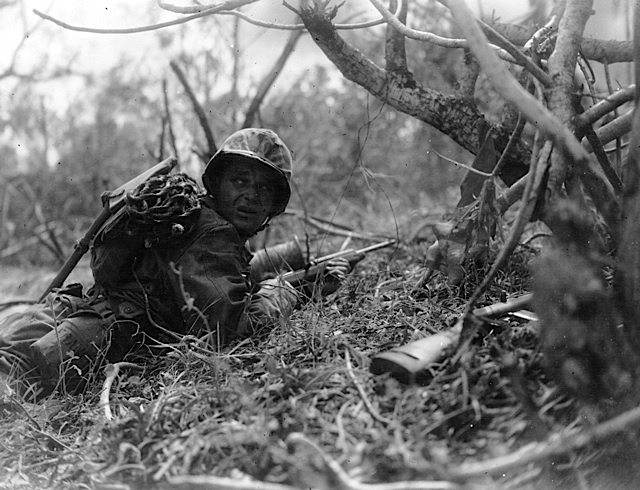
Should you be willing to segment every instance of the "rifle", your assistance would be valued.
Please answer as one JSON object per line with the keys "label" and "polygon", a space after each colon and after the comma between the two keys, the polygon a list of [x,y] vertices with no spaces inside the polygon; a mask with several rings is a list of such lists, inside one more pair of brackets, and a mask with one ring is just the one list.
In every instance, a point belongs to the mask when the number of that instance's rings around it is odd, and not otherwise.
{"label": "rifle", "polygon": [[[379,374],[390,373],[393,377],[406,384],[414,384],[418,379],[420,374],[430,365],[441,360],[447,349],[459,342],[463,325],[462,317],[453,327],[413,342],[377,354],[371,359],[370,370],[373,374]],[[510,313],[517,317],[529,320],[535,319],[535,314],[523,310],[532,304],[533,294],[526,294],[517,298],[473,310],[472,314],[477,317],[494,318],[500,317]]]}
{"label": "rifle", "polygon": [[390,239],[383,242],[372,245],[358,250],[352,249],[337,252],[312,260],[303,268],[298,270],[285,273],[280,275],[280,278],[285,280],[295,287],[298,287],[306,283],[315,281],[324,271],[327,267],[330,261],[339,258],[346,259],[352,267],[361,260],[363,260],[367,253],[387,247],[395,244],[396,240]]}
{"label": "rifle", "polygon": [[167,174],[177,165],[177,160],[173,157],[169,157],[124,184],[113,191],[108,191],[102,194],[103,208],[90,227],[84,236],[75,244],[73,253],[68,259],[40,297],[38,302],[42,302],[53,289],[60,288],[66,279],[80,260],[88,250],[91,242],[94,237],[111,216],[124,207],[126,193],[135,189],[142,183],[155,176]]}

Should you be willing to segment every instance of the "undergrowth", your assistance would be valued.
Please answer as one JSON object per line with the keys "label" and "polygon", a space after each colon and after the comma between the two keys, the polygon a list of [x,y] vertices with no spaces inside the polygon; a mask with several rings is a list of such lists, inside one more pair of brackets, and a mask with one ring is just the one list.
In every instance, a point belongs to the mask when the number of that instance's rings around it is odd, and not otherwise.
{"label": "undergrowth", "polygon": [[[414,288],[423,272],[422,252],[403,247],[372,253],[331,297],[300,306],[289,323],[280,326],[263,338],[249,339],[213,353],[193,338],[186,338],[157,355],[136,361],[144,370],[124,370],[111,388],[110,406],[115,417],[107,421],[99,399],[103,376],[96,378],[81,395],[55,394],[33,405],[4,392],[0,404],[0,487],[13,489],[148,488],[226,488],[212,482],[181,486],[179,477],[203,475],[223,477],[240,485],[232,488],[269,488],[256,482],[299,488],[367,488],[365,483],[388,485],[375,488],[593,488],[585,485],[615,444],[593,447],[499,472],[459,472],[473,463],[507,456],[521,447],[560,431],[579,430],[590,422],[581,407],[559,393],[542,368],[535,323],[508,316],[483,325],[471,343],[460,352],[451,352],[424,372],[418,385],[404,385],[388,375],[373,376],[368,369],[371,355],[451,327],[464,309],[465,301],[483,271],[467,271],[467,283],[453,287],[438,273],[424,288]],[[521,248],[478,307],[527,292],[529,250]],[[429,486],[429,482],[442,482],[442,486]],[[410,482],[394,487],[393,482]]]}

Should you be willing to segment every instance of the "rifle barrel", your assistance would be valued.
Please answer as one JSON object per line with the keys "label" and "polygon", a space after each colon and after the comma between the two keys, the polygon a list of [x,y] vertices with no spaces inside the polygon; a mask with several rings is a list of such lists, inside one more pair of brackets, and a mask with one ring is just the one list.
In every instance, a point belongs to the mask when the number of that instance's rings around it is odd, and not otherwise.
{"label": "rifle barrel", "polygon": [[327,261],[346,256],[351,255],[357,256],[358,255],[364,255],[370,252],[383,248],[390,246],[396,243],[396,239],[390,239],[383,242],[378,243],[361,249],[356,250],[352,249],[348,249],[336,252],[314,259],[310,260],[309,265],[313,266]]}
{"label": "rifle barrel", "polygon": [[366,253],[392,245],[396,243],[395,239],[390,239],[383,242],[379,243],[357,250],[349,249],[333,253],[310,261],[305,268],[294,271],[287,272],[281,275],[281,278],[290,282],[295,285],[306,278],[319,274],[323,270],[322,266],[328,261],[342,257],[358,257],[355,262],[363,259]]}
{"label": "rifle barrel", "polygon": [[373,251],[393,245],[397,242],[395,239],[390,239],[383,242],[378,243],[361,249],[357,251],[357,252],[365,254],[370,252]]}

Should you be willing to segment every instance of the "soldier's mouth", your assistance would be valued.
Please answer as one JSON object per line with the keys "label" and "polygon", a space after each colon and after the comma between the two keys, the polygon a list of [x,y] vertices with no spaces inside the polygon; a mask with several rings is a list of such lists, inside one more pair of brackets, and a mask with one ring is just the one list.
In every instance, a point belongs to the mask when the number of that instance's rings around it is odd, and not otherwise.
{"label": "soldier's mouth", "polygon": [[251,218],[252,217],[254,217],[257,213],[257,211],[251,208],[239,207],[236,211],[238,215]]}

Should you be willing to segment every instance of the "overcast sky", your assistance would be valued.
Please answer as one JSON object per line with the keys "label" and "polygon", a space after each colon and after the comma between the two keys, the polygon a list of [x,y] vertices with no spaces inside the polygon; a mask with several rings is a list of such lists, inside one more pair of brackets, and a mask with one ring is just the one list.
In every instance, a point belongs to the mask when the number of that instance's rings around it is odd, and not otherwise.
{"label": "overcast sky", "polygon": [[[153,16],[155,21],[167,21],[181,16],[158,8],[156,0],[23,0],[30,9],[34,8],[47,12],[52,16],[73,25],[101,28],[135,27],[147,24],[150,20],[149,15]],[[155,49],[154,33],[146,33],[122,35],[104,35],[74,32],[57,27],[64,43],[82,51],[81,63],[88,68],[103,69],[110,60],[115,60],[120,54],[125,53],[132,56],[150,49]],[[244,9],[255,17],[263,20],[287,23],[292,21],[293,13],[284,7],[281,0],[261,0],[258,3]],[[289,33],[285,31],[263,33],[252,47],[257,65],[277,55],[283,38]],[[494,11],[507,21],[528,5],[528,0],[483,0],[482,3],[485,14]],[[307,63],[325,60],[311,41],[307,40],[298,46],[299,53],[295,63]],[[378,17],[378,13],[367,0],[347,0],[347,4],[355,6],[364,14],[363,18],[373,19]],[[13,42],[2,43],[5,47],[16,42],[21,32],[19,24],[8,21],[3,27],[0,37],[15,36]],[[24,47],[34,56],[40,50],[52,49],[52,46],[36,36],[33,42]],[[37,21],[37,17],[29,12],[30,23]],[[477,0],[469,2],[471,7],[477,7]],[[179,2],[188,6],[189,2]],[[289,3],[295,4],[295,0]]]}
{"label": "overcast sky", "polygon": [[[113,64],[123,55],[144,61],[155,60],[147,65],[159,70],[167,70],[170,55],[159,50],[154,32],[121,35],[82,33],[64,29],[47,22],[44,30],[39,30],[23,47],[20,60],[26,65],[45,51],[51,56],[64,56],[71,50],[80,53],[76,64],[80,70],[101,72]],[[119,28],[140,26],[155,22],[172,20],[182,16],[161,9],[155,0],[22,0],[28,8],[26,15],[28,25],[32,25],[40,19],[31,12],[32,7],[47,12],[52,16],[73,25],[101,28]],[[290,32],[259,29],[244,39],[245,47],[250,42],[250,48],[245,59],[245,65],[258,80],[270,68],[282,48],[284,40]],[[505,22],[516,21],[521,13],[527,9],[530,0],[467,0],[467,4],[477,12],[480,4],[484,15],[495,15]],[[292,22],[293,13],[282,5],[282,0],[261,0],[243,10],[262,20],[286,23]],[[287,66],[287,70],[304,70],[316,63],[330,63],[308,37],[303,37]],[[24,31],[19,19],[11,19],[3,14],[0,19],[0,39],[5,53],[11,53],[11,49],[22,37]],[[607,18],[605,22],[590,22],[588,32],[598,37],[621,39],[626,35],[624,23]],[[367,0],[346,0],[347,4],[363,13],[360,20],[377,18],[379,14]],[[612,0],[596,0],[594,7],[600,17],[604,9],[611,9]],[[231,41],[212,31],[215,40],[228,45]],[[55,42],[44,34],[55,32]],[[288,0],[292,4],[296,5],[296,0]],[[183,6],[191,2],[181,2]]]}

